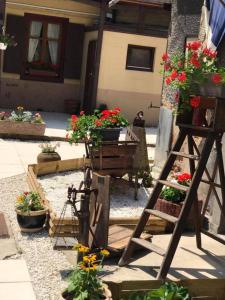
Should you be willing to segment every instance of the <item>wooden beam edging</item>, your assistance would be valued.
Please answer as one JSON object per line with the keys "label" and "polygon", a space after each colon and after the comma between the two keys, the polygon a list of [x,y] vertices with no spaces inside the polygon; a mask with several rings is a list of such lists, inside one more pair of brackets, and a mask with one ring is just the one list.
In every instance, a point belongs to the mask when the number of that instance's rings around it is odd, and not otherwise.
{"label": "wooden beam edging", "polygon": [[[76,158],[78,159],[60,160],[62,161],[48,162],[28,165],[27,180],[28,185],[30,190],[37,192],[41,197],[44,203],[48,208],[52,226],[57,226],[59,221],[59,217],[52,207],[50,201],[46,197],[42,185],[38,182],[37,177],[39,176],[61,172],[76,170],[82,169],[87,162],[88,165],[89,161],[83,158]],[[146,225],[145,230],[147,231],[151,229],[151,233],[160,233],[165,232],[167,222],[163,220],[156,217],[151,217]],[[134,229],[140,217],[111,217],[109,221],[109,225],[119,225]],[[66,218],[59,224],[64,225],[64,228],[68,227],[68,231],[72,224],[73,225],[77,225],[79,221],[75,220],[75,224],[71,218]]]}

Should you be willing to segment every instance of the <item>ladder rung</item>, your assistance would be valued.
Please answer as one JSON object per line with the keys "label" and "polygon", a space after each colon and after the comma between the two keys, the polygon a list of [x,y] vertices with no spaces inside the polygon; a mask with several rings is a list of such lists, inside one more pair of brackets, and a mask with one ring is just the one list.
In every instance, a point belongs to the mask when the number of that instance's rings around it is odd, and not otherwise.
{"label": "ladder rung", "polygon": [[186,186],[174,183],[169,181],[163,180],[158,180],[158,182],[164,185],[175,188],[176,189],[187,192],[189,190],[189,186]]}
{"label": "ladder rung", "polygon": [[201,179],[201,183],[202,182],[206,184],[212,185],[216,187],[221,188],[221,185],[217,183],[213,182],[209,182],[211,181],[205,179]]}
{"label": "ladder rung", "polygon": [[206,131],[209,132],[214,130],[210,127],[194,126],[195,125],[186,124],[182,124],[180,123],[176,125],[179,127],[181,127],[190,129],[202,131]]}
{"label": "ladder rung", "polygon": [[175,224],[178,220],[179,219],[175,217],[160,211],[152,209],[145,209],[146,212],[158,217],[171,223],[174,223]]}
{"label": "ladder rung", "polygon": [[183,152],[181,152],[171,151],[171,154],[178,156],[179,156],[195,160],[199,160],[201,158],[199,156],[195,155],[187,154]]}
{"label": "ladder rung", "polygon": [[165,250],[155,245],[148,241],[144,240],[140,238],[132,238],[132,241],[137,244],[145,248],[158,254],[162,256],[165,256]]}

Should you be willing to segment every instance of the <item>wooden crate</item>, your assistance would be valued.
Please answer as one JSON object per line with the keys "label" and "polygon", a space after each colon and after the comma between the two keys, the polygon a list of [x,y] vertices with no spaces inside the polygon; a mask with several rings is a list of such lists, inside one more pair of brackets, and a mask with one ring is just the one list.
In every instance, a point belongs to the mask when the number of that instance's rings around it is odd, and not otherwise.
{"label": "wooden crate", "polygon": [[[69,237],[74,234],[78,234],[78,219],[73,220],[72,218],[66,218],[59,224],[60,216],[56,214],[49,201],[46,197],[43,188],[36,178],[39,176],[61,172],[76,170],[82,169],[83,166],[90,163],[90,161],[83,158],[79,158],[77,159],[63,160],[59,161],[34,164],[28,166],[27,179],[28,185],[31,190],[39,193],[42,199],[44,204],[48,207],[49,211],[48,215],[49,219],[49,235],[53,236],[56,231],[57,236]],[[145,231],[155,234],[164,233],[167,225],[166,221],[153,216],[151,216],[145,228]],[[139,219],[138,217],[112,217],[109,221],[109,225],[117,225],[124,226],[131,229],[134,229]],[[71,230],[75,228],[75,232],[71,234]]]}
{"label": "wooden crate", "polygon": [[[182,280],[175,281],[179,284],[187,287],[192,298],[192,300],[225,300],[225,279],[186,279]],[[117,281],[119,282],[111,281],[106,281],[106,283],[109,287],[112,293],[113,300],[119,300],[123,299],[125,300],[133,293],[139,291],[148,291],[153,290],[158,288],[162,285],[162,281],[158,280],[142,280],[136,281],[130,280],[132,281]]]}

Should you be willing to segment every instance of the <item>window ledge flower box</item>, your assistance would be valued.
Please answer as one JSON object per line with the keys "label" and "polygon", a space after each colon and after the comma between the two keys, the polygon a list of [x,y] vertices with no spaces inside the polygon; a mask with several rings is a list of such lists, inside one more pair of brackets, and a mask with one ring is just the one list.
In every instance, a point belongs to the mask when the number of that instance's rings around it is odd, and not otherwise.
{"label": "window ledge flower box", "polygon": [[46,124],[44,123],[37,123],[25,122],[6,120],[0,120],[0,134],[13,134],[28,135],[43,136],[45,132]]}

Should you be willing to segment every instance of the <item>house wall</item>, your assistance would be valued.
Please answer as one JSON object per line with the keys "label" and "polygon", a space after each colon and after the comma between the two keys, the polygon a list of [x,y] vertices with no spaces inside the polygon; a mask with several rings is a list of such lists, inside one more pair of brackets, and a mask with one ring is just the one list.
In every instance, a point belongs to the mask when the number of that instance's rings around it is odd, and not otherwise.
{"label": "house wall", "polygon": [[[146,124],[152,126],[156,126],[158,122],[159,110],[154,108],[149,108],[151,101],[154,106],[160,106],[162,83],[162,76],[160,73],[161,68],[160,63],[162,55],[166,51],[167,40],[166,38],[162,38],[146,36],[108,31],[104,31],[102,51],[97,98],[97,104],[103,103],[107,104],[109,108],[119,106],[122,110],[125,116],[132,122],[138,111],[142,110],[144,113]],[[126,70],[126,61],[128,44],[155,47],[154,72],[147,72],[130,70]]]}
{"label": "house wall", "polygon": [[[18,104],[22,105],[28,109],[32,109],[34,110],[41,109],[47,111],[51,111],[64,112],[64,99],[74,99],[74,101],[80,102],[81,88],[81,80],[70,79],[64,78],[64,83],[58,83],[44,82],[25,80],[20,80],[20,74],[4,73],[3,71],[2,76],[1,92],[0,107],[13,108]],[[12,1],[7,1],[6,14],[18,15],[22,16],[26,13],[38,14],[68,18],[70,23],[83,24],[86,26],[92,25],[96,20],[99,13],[98,7],[77,2],[70,0],[48,0],[42,1],[32,0],[24,0],[22,4],[20,0],[14,0]],[[33,4],[36,7],[32,7]]]}

